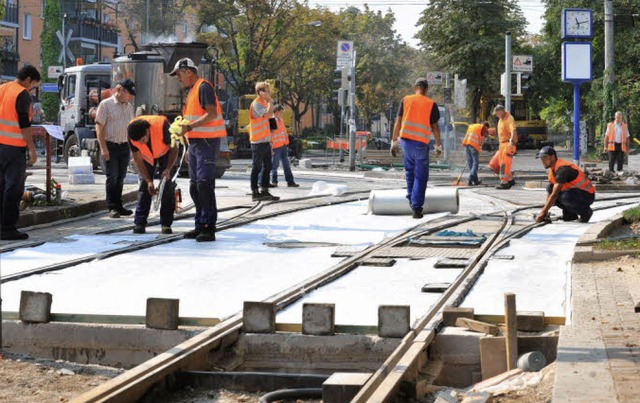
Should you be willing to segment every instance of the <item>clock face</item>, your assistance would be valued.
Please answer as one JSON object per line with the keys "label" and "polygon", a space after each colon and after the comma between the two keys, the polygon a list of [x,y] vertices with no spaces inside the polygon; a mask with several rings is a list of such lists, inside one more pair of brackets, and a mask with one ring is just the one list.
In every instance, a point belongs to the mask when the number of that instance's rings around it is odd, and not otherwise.
{"label": "clock face", "polygon": [[565,35],[568,36],[591,37],[591,30],[592,26],[591,21],[591,12],[588,10],[565,10]]}

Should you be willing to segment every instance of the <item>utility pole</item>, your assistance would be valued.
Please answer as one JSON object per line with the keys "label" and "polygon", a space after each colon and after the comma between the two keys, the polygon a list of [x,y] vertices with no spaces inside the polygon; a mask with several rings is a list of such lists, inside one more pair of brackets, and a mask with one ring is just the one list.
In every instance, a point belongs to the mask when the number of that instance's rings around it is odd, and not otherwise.
{"label": "utility pole", "polygon": [[505,34],[505,98],[505,110],[510,113],[511,101],[511,85],[512,63],[511,40],[511,34],[508,30]]}
{"label": "utility pole", "polygon": [[605,15],[604,20],[605,52],[605,65],[603,89],[603,123],[611,120],[615,107],[616,101],[614,98],[614,90],[615,76],[614,72],[615,66],[614,43],[614,32],[613,9],[613,4],[612,0],[604,0],[604,11]]}
{"label": "utility pole", "polygon": [[[353,65],[350,70],[351,70],[351,78],[349,92],[349,106],[350,112],[348,129],[349,131],[349,142],[350,146],[349,151],[349,171],[355,171],[356,149],[356,137],[355,133],[356,129],[355,117],[356,119],[355,110],[355,92],[356,94],[355,75],[356,70],[355,67],[355,50],[354,52],[354,58]],[[361,148],[360,152],[364,151]]]}

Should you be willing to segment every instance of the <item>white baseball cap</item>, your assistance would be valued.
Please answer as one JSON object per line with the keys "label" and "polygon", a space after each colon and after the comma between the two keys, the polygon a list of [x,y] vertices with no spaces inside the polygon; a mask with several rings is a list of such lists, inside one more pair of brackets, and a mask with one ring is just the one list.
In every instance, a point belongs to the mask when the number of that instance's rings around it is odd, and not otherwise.
{"label": "white baseball cap", "polygon": [[179,60],[178,60],[174,67],[173,71],[170,72],[170,76],[174,76],[176,75],[178,70],[180,69],[187,68],[195,69],[197,72],[197,67],[193,61],[189,58],[183,58]]}

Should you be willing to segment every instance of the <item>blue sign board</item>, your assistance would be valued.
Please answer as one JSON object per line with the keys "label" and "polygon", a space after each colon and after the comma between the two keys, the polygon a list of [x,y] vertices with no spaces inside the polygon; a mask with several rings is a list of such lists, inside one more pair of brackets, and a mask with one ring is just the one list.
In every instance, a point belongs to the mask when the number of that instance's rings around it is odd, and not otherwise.
{"label": "blue sign board", "polygon": [[42,92],[47,93],[47,92],[51,93],[55,93],[58,92],[58,87],[57,83],[44,83],[40,86],[42,87]]}

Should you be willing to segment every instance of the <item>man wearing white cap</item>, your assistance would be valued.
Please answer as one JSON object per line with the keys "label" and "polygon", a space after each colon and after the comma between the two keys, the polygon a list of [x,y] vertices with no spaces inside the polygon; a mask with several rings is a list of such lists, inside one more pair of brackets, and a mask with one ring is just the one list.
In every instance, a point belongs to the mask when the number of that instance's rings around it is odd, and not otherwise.
{"label": "man wearing white cap", "polygon": [[190,185],[190,194],[196,208],[195,219],[195,229],[186,233],[184,237],[188,239],[194,239],[198,242],[208,242],[215,241],[215,233],[217,217],[217,208],[215,192],[215,179],[216,163],[220,148],[220,139],[227,135],[220,105],[212,85],[204,79],[198,76],[197,66],[190,58],[183,58],[178,61],[170,75],[177,76],[178,81],[189,91],[183,109],[183,116],[189,123],[183,126],[183,131],[189,142],[188,156]]}

